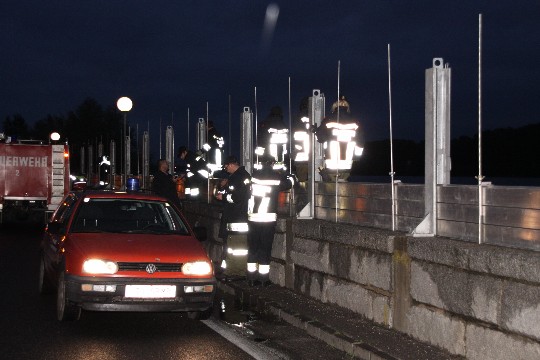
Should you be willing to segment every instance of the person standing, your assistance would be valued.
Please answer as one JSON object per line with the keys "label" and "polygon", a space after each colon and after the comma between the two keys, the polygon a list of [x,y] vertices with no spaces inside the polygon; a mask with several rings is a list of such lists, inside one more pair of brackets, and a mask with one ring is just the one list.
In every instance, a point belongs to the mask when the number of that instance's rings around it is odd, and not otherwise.
{"label": "person standing", "polygon": [[279,192],[290,189],[294,182],[294,177],[274,170],[274,159],[267,155],[256,168],[253,173],[252,182],[252,194],[249,202],[248,215],[248,243],[247,276],[248,285],[251,287],[260,284],[267,286],[271,283],[269,278],[271,254],[277,221],[277,216],[278,198]]}
{"label": "person standing", "polygon": [[182,205],[178,196],[176,188],[176,183],[173,177],[169,172],[169,162],[165,159],[158,159],[158,171],[154,175],[152,186],[152,191],[156,194],[165,198],[175,205],[179,210],[182,210]]}
{"label": "person standing", "polygon": [[257,131],[257,146],[255,150],[255,154],[260,157],[272,156],[274,159],[276,168],[286,169],[287,157],[288,152],[287,148],[288,144],[288,127],[284,124],[282,109],[278,106],[274,106],[271,110],[269,115],[263,121],[258,124]]}
{"label": "person standing", "polygon": [[245,243],[245,236],[236,236],[234,235],[247,233],[248,229],[247,218],[248,208],[248,204],[251,194],[251,175],[246,171],[245,167],[240,165],[234,156],[229,156],[224,162],[223,168],[229,175],[227,184],[224,190],[215,194],[215,198],[223,204],[223,209],[219,232],[219,238],[224,239],[223,258],[221,266],[227,276],[232,275],[239,275],[234,273],[240,266],[244,262],[247,251],[247,247]]}

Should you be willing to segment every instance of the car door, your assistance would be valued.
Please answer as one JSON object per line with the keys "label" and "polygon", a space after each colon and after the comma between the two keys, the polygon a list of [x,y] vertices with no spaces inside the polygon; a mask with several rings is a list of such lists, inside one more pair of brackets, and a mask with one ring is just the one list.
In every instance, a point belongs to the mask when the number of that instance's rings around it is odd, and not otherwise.
{"label": "car door", "polygon": [[60,248],[61,243],[67,232],[67,227],[77,203],[77,198],[74,193],[69,193],[64,199],[55,212],[47,225],[42,244],[42,250],[46,269],[49,274],[56,273],[58,265],[61,260]]}

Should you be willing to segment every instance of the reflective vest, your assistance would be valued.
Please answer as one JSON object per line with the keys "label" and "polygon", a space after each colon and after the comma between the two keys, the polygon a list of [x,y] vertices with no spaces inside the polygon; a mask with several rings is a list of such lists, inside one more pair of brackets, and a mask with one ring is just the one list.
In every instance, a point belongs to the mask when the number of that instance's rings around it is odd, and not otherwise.
{"label": "reflective vest", "polygon": [[328,140],[323,144],[326,152],[325,161],[325,168],[333,170],[350,170],[352,167],[353,157],[362,155],[363,149],[356,141],[357,133],[359,126],[355,123],[344,123],[330,122],[325,124],[328,135]]}
{"label": "reflective vest", "polygon": [[265,166],[260,170],[256,170],[251,180],[251,196],[248,207],[248,220],[254,222],[272,222],[277,220],[278,195],[280,191],[286,190],[292,188],[292,180],[269,167]]}

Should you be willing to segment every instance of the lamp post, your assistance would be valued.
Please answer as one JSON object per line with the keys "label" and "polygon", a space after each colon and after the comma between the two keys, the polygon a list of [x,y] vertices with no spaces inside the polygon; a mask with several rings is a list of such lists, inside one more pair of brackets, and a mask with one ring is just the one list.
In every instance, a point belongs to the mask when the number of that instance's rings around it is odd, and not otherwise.
{"label": "lamp post", "polygon": [[133,104],[130,98],[126,97],[120,97],[117,102],[117,107],[123,114],[123,121],[122,152],[123,174],[123,183],[125,188],[127,181],[127,152],[126,154],[127,145],[126,141],[127,137],[126,128],[127,118],[127,114],[132,108]]}

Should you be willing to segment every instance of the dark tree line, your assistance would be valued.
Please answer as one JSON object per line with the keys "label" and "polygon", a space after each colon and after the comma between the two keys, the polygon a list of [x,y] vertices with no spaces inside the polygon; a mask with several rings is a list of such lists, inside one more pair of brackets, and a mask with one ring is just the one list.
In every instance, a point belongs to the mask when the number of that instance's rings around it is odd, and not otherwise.
{"label": "dark tree line", "polygon": [[[533,124],[522,127],[487,130],[482,132],[482,174],[492,177],[540,177],[540,163],[537,159],[540,148],[540,124]],[[425,145],[423,141],[419,142],[408,140],[393,140],[394,172],[402,176],[424,176],[424,153]],[[478,174],[478,135],[472,137],[464,136],[451,140],[451,176],[472,177]],[[390,169],[390,140],[367,142],[365,146],[364,155],[354,164],[352,173],[357,175],[376,176],[388,176]]]}
{"label": "dark tree line", "polygon": [[[119,157],[121,133],[123,128],[123,116],[115,106],[102,107],[95,99],[87,98],[74,110],[63,116],[48,115],[30,127],[23,117],[17,114],[3,120],[3,132],[9,136],[16,136],[20,139],[35,139],[47,141],[50,133],[54,131],[59,132],[62,137],[61,141],[68,141],[72,152],[71,165],[73,170],[78,170],[80,151],[81,146],[102,142],[107,150],[111,139],[117,142],[117,153]],[[540,177],[540,162],[536,160],[540,145],[540,123],[517,128],[505,128],[483,131],[482,136],[482,174],[492,177]],[[395,139],[393,143],[394,172],[401,176],[424,176],[424,142]],[[366,142],[363,156],[353,164],[352,173],[356,175],[375,176],[388,176],[390,169],[390,145],[389,140]],[[464,136],[451,140],[451,176],[473,177],[478,174],[478,135],[472,137]]]}
{"label": "dark tree line", "polygon": [[103,108],[94,98],[87,98],[74,110],[69,112],[65,115],[48,115],[31,126],[27,124],[24,118],[18,114],[5,118],[3,122],[3,131],[7,136],[11,136],[21,140],[41,140],[48,143],[49,135],[53,132],[58,132],[61,136],[61,142],[68,142],[71,150],[71,166],[73,171],[78,171],[80,162],[80,148],[89,144],[95,145],[101,141],[107,150],[111,139],[115,140],[117,144],[117,154],[120,153],[120,143],[123,126],[123,116],[116,107],[110,106]]}

